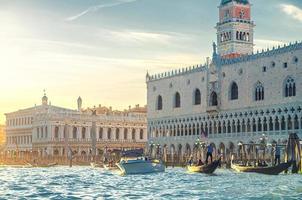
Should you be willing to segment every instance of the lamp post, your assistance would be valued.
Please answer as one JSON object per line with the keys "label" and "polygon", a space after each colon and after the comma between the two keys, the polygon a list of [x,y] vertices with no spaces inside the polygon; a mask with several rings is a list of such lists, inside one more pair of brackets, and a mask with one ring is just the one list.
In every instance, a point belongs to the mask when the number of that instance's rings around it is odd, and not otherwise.
{"label": "lamp post", "polygon": [[196,152],[196,158],[197,160],[199,149],[200,147],[202,151],[201,154],[201,156],[200,156],[203,161],[204,159],[203,155],[204,157],[204,150],[206,147],[206,143],[203,141],[202,141],[198,138],[195,143],[196,149],[197,149]]}
{"label": "lamp post", "polygon": [[267,145],[268,138],[264,133],[261,138],[260,136],[260,147],[263,151],[263,160],[265,160],[265,153]]}

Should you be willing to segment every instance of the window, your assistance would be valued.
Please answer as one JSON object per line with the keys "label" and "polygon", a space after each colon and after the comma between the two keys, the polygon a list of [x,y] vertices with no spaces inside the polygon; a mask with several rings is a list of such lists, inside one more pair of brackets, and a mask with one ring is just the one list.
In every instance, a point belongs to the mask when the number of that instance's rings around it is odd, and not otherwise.
{"label": "window", "polygon": [[286,61],[284,64],[283,62],[283,67],[286,68],[288,67],[288,63]]}
{"label": "window", "polygon": [[103,139],[103,129],[102,126],[99,130],[99,139]]}
{"label": "window", "polygon": [[110,141],[111,137],[111,128],[108,128],[107,133],[107,139],[109,139]]}
{"label": "window", "polygon": [[295,56],[293,59],[293,61],[295,64],[298,63],[299,59]]}
{"label": "window", "polygon": [[59,138],[59,127],[56,126],[55,129],[55,133],[54,138]]}
{"label": "window", "polygon": [[271,67],[273,67],[273,69],[276,65],[276,64],[273,60],[271,63]]}
{"label": "window", "polygon": [[194,93],[194,105],[200,105],[201,103],[201,93],[199,89],[196,89]]}
{"label": "window", "polygon": [[75,127],[73,127],[73,139],[76,139],[77,137],[77,128]]}
{"label": "window", "polygon": [[260,101],[264,100],[264,88],[263,86],[259,81],[256,85],[255,90],[255,101]]}
{"label": "window", "polygon": [[230,100],[237,100],[238,98],[238,86],[234,81],[231,85],[230,92]]}
{"label": "window", "polygon": [[140,129],[140,140],[143,140],[144,136],[143,138],[144,130],[142,129]]}
{"label": "window", "polygon": [[85,134],[86,136],[86,128],[84,126],[82,129],[82,139],[85,139],[86,138]]}
{"label": "window", "polygon": [[216,92],[212,92],[211,96],[210,97],[210,106],[217,106],[218,104],[218,100],[217,93]]}
{"label": "window", "polygon": [[285,84],[285,90],[284,88],[285,97],[291,97],[296,96],[296,87],[294,79],[291,77],[290,77],[286,79]]}
{"label": "window", "polygon": [[178,92],[176,92],[174,98],[174,108],[180,108],[181,104],[181,100],[180,95]]}
{"label": "window", "polygon": [[160,94],[157,98],[156,107],[157,110],[162,110],[163,107],[162,102],[162,97]]}
{"label": "window", "polygon": [[124,140],[127,140],[128,138],[128,129],[126,127],[124,130]]}
{"label": "window", "polygon": [[135,131],[136,133],[135,129],[132,129],[132,140],[135,140]]}
{"label": "window", "polygon": [[267,71],[266,65],[265,67],[264,65],[262,71],[265,72]]}
{"label": "window", "polygon": [[119,140],[119,133],[120,131],[118,127],[116,130],[116,140]]}

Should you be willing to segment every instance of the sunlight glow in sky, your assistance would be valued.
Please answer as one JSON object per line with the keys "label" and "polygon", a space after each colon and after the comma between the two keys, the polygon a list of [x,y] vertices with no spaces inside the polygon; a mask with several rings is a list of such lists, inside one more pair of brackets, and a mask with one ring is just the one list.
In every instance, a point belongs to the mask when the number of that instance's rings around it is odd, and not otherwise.
{"label": "sunlight glow in sky", "polygon": [[[204,63],[207,57],[212,54],[211,44],[216,38],[215,24],[218,20],[218,8],[219,0],[89,0],[62,0],[58,1],[48,0],[41,1],[29,0],[0,0],[0,66],[1,70],[0,87],[0,124],[5,122],[4,113],[40,104],[44,88],[53,105],[71,108],[76,108],[76,98],[81,95],[85,107],[101,104],[118,109],[123,109],[136,104],[146,105],[146,93],[145,76],[148,69],[151,74],[177,68]],[[271,47],[281,44],[301,40],[302,26],[302,2],[298,0],[265,0],[251,0],[253,7],[252,15],[256,24],[255,31],[255,49],[259,49]]]}

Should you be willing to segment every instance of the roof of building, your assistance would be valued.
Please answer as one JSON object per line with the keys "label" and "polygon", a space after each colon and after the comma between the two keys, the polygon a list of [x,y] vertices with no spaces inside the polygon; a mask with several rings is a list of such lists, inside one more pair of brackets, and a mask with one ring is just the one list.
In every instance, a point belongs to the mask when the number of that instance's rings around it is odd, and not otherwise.
{"label": "roof of building", "polygon": [[229,3],[234,1],[238,3],[245,4],[249,4],[249,1],[247,0],[222,0],[221,3],[221,5],[225,5]]}

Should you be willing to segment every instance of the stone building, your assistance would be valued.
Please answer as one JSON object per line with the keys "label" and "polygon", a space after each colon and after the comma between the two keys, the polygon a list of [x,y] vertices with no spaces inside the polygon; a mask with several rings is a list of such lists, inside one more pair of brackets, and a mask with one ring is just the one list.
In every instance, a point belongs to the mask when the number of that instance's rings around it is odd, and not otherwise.
{"label": "stone building", "polygon": [[216,153],[229,154],[238,151],[238,142],[249,143],[257,143],[264,133],[269,142],[285,142],[290,132],[298,133],[302,139],[302,43],[297,42],[254,53],[253,48],[253,34],[254,24],[251,18],[251,5],[248,0],[222,0],[219,9],[219,21],[216,26],[217,32],[217,45],[213,43],[213,55],[211,61],[204,65],[198,65],[155,75],[146,75],[147,88],[148,116],[148,123],[149,145],[155,144],[163,154],[168,155],[178,156],[188,155],[192,152],[197,139],[201,139],[213,144]]}
{"label": "stone building", "polygon": [[[141,107],[137,105],[133,108],[129,107],[129,109],[122,111],[116,111],[106,107],[101,106],[90,109],[82,109],[82,99],[79,97],[77,102],[79,106],[77,110],[68,109],[54,106],[49,104],[47,96],[45,94],[42,99],[42,104],[34,107],[13,112],[6,114],[6,129],[7,133],[6,138],[6,152],[13,153],[18,152],[21,156],[26,154],[33,153],[40,156],[64,156],[70,148],[79,155],[83,156],[91,154],[92,144],[92,140],[96,142],[97,154],[101,154],[106,149],[121,149],[144,148],[147,141],[146,122],[146,107]],[[96,122],[96,135],[92,138],[92,123]],[[92,115],[94,111],[96,115]]]}
{"label": "stone building", "polygon": [[5,143],[6,138],[5,135],[5,126],[4,125],[0,125],[0,149],[2,145],[3,146]]}

